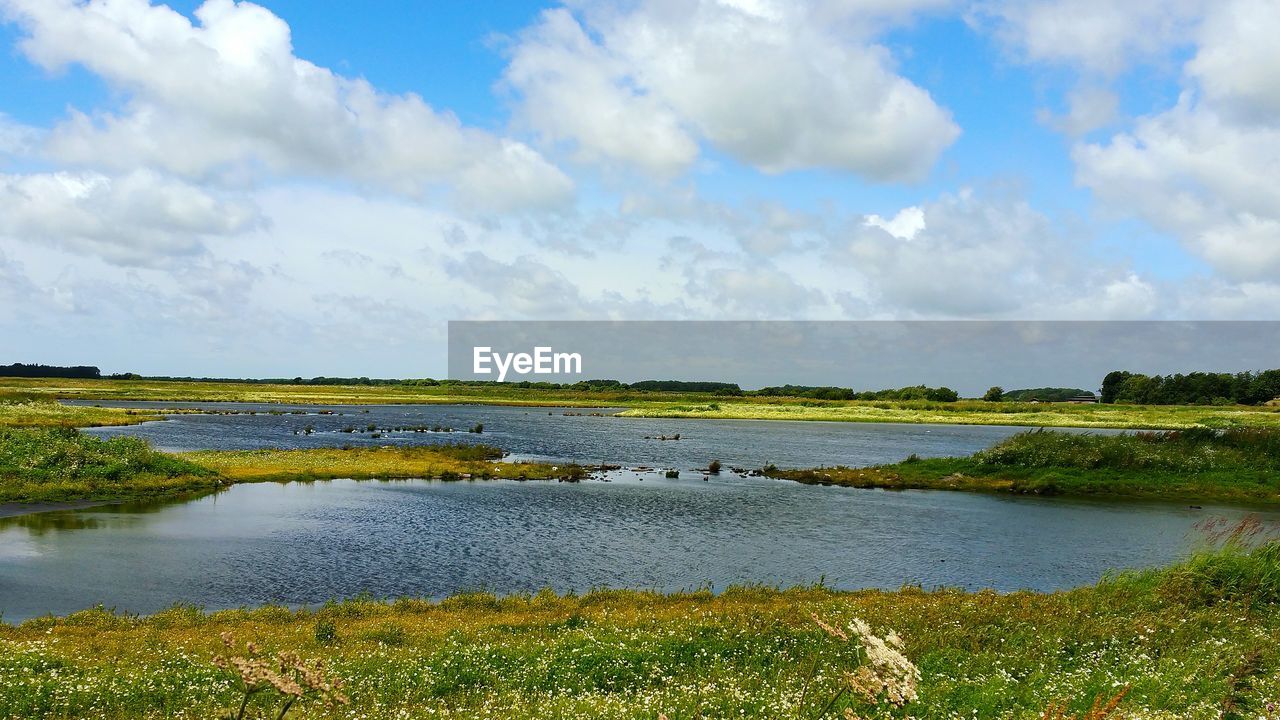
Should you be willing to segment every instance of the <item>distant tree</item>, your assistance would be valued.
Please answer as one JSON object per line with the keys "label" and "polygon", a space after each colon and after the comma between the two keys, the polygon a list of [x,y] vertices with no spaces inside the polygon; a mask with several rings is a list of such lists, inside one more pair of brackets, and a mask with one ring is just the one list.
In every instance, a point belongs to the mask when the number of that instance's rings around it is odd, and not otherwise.
{"label": "distant tree", "polygon": [[957,402],[959,398],[958,392],[946,387],[939,387],[926,390],[926,398],[931,401],[938,402]]}
{"label": "distant tree", "polygon": [[988,402],[998,402],[1002,400],[1004,395],[1004,391],[1002,387],[998,386],[992,386],[984,395],[982,399]]}
{"label": "distant tree", "polygon": [[1115,403],[1119,396],[1121,386],[1133,374],[1126,371],[1112,371],[1106,375],[1102,383],[1100,399],[1102,403],[1110,404]]}

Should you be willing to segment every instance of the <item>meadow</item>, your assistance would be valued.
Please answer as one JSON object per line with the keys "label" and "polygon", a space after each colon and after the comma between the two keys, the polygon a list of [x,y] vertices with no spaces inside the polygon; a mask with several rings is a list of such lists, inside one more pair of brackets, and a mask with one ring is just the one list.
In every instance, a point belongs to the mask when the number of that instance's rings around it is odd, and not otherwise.
{"label": "meadow", "polygon": [[100,380],[0,378],[0,397],[18,396],[49,399],[243,402],[309,404],[354,404],[459,403],[558,407],[624,407],[623,416],[684,418],[1010,425],[1037,427],[1083,427],[1149,429],[1174,429],[1194,427],[1280,427],[1280,406],[1197,405],[1189,406],[1009,402],[900,400],[824,400],[780,396],[736,398],[712,394],[661,391],[545,389],[492,385],[297,385],[254,383],[141,380]]}
{"label": "meadow", "polygon": [[1228,540],[1171,568],[1114,575],[1094,586],[1050,594],[922,590],[839,592],[817,586],[780,590],[757,587],[675,593],[599,590],[580,596],[465,594],[440,601],[360,598],[303,609],[272,607],[206,613],[181,606],[149,617],[121,616],[102,609],[0,626],[0,717],[157,718],[707,718],[985,718],[1274,719],[1280,694],[1280,545],[1241,542],[1265,534],[1247,525],[1218,533]]}
{"label": "meadow", "polygon": [[1049,495],[1082,495],[1258,503],[1280,503],[1280,428],[1235,428],[1223,431],[1195,428],[1184,430],[1097,435],[1040,430],[1020,433],[970,457],[921,459],[914,456],[896,464],[865,468],[838,467],[797,470],[766,468],[766,475],[807,483],[863,487],[964,490]]}

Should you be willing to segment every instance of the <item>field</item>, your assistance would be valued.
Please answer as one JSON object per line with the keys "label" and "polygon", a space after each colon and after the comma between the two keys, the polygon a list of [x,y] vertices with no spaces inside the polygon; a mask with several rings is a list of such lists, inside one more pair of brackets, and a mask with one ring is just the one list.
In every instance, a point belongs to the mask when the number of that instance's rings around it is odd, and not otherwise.
{"label": "field", "polygon": [[902,463],[871,468],[836,467],[801,470],[765,469],[768,476],[808,483],[864,487],[964,490],[1051,495],[1083,495],[1280,504],[1280,429],[1254,428],[1219,432],[1203,429],[1103,436],[1045,431],[1023,432],[969,458],[908,459]]}
{"label": "field", "polygon": [[832,401],[779,397],[737,398],[695,393],[547,390],[497,386],[417,385],[347,386],[129,380],[79,380],[0,378],[0,395],[87,400],[214,401],[315,404],[473,403],[478,404],[626,408],[624,415],[642,417],[977,424],[1040,427],[1100,427],[1150,429],[1175,429],[1191,427],[1280,427],[1280,406],[1155,406],[963,401],[951,403],[923,401]]}
{"label": "field", "polygon": [[[1111,577],[1093,587],[1051,594],[939,591],[837,592],[819,588],[735,588],[718,595],[703,591],[665,595],[633,591],[596,591],[583,596],[458,596],[442,601],[360,599],[300,610],[272,607],[207,614],[185,606],[144,618],[122,617],[100,610],[0,627],[0,717],[188,718],[235,717],[275,717],[292,692],[301,694],[286,714],[291,718],[844,718],[1058,718],[1045,710],[1060,703],[1071,716],[1118,697],[1114,718],[1275,718],[1274,703],[1280,699],[1280,546],[1264,545],[1251,551],[1238,544],[1198,555],[1173,568]],[[246,698],[241,676],[262,688]],[[888,701],[895,692],[904,706]]]}
{"label": "field", "polygon": [[782,400],[775,402],[721,400],[701,403],[648,402],[638,404],[623,412],[623,416],[681,418],[857,422],[1002,425],[1037,427],[1077,427],[1147,429],[1177,429],[1193,427],[1280,427],[1280,408],[1272,406],[1160,406],[962,401],[951,403],[923,401],[844,401]]}

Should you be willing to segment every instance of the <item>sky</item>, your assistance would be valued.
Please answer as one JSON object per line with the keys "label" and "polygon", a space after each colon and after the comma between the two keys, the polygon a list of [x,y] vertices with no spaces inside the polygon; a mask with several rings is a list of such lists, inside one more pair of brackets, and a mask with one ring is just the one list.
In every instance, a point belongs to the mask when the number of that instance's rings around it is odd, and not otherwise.
{"label": "sky", "polygon": [[108,372],[220,376],[442,376],[448,320],[1270,320],[1280,318],[1280,27],[1280,3],[1270,0],[575,0],[564,3],[382,0],[376,3],[303,1],[0,0],[0,361],[98,365]]}

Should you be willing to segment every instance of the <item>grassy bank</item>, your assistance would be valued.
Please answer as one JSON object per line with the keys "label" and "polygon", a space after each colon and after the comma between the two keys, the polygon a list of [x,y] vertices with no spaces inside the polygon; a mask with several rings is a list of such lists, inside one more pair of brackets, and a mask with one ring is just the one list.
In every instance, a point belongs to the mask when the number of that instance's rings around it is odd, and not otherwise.
{"label": "grassy bank", "polygon": [[428,478],[461,479],[473,477],[482,479],[499,478],[540,480],[566,478],[579,479],[586,474],[580,466],[537,463],[512,463],[500,462],[504,452],[490,446],[458,444],[448,445],[367,448],[321,448],[296,450],[197,451],[177,454],[179,458],[210,470],[229,480],[237,482],[274,480],[279,481],[342,478],[362,479],[377,478]]}
{"label": "grassy bank", "polygon": [[68,406],[46,399],[35,399],[0,395],[0,427],[91,427],[129,425],[164,418],[160,413],[144,410],[72,406]]}
{"label": "grassy bank", "polygon": [[211,492],[238,482],[309,480],[331,478],[441,478],[580,479],[587,471],[577,466],[501,462],[502,452],[492,447],[476,445],[439,445],[422,447],[332,448],[297,450],[205,451],[174,455],[152,450],[144,440],[127,437],[102,439],[67,428],[0,428],[0,503],[37,503],[83,501],[130,500]]}
{"label": "grassy bank", "polygon": [[1280,503],[1280,429],[1235,429],[1222,432],[1194,428],[1190,430],[1105,436],[1038,431],[1019,434],[968,458],[910,459],[900,463],[870,468],[837,467],[799,470],[765,469],[768,476],[808,483],[863,487],[964,490],[1055,495],[1080,495],[1236,502]]}
{"label": "grassy bank", "polygon": [[922,401],[829,401],[784,399],[776,402],[745,402],[720,400],[703,403],[646,402],[635,405],[621,414],[632,417],[906,423],[1005,425],[1035,427],[1079,427],[1149,429],[1177,429],[1193,427],[1280,427],[1280,408],[1265,406],[1160,406],[964,401],[949,403]]}
{"label": "grassy bank", "polygon": [[[310,668],[289,718],[786,718],[843,717],[846,706],[859,717],[936,718],[1042,718],[1055,703],[1080,716],[1096,701],[1120,697],[1114,718],[1275,718],[1268,706],[1280,697],[1280,549],[1273,545],[1250,552],[1237,548],[1202,554],[1175,568],[1117,576],[1092,587],[1054,594],[903,590],[842,593],[816,588],[780,591],[758,588],[667,595],[630,591],[598,591],[582,596],[457,596],[441,602],[351,600],[301,612],[276,607],[211,613],[181,607],[146,618],[119,617],[100,610],[0,627],[0,717],[205,718],[234,714],[244,697],[239,671],[255,655],[273,658],[266,671],[299,678],[296,667]],[[897,688],[910,702],[873,705],[857,688],[899,671]],[[275,717],[284,695],[268,688],[251,696],[244,717]],[[863,645],[861,630],[887,641]],[[332,709],[319,701],[332,690]],[[867,671],[869,657],[882,663]]]}
{"label": "grassy bank", "polygon": [[142,439],[119,437],[106,440],[81,434],[71,428],[0,428],[0,502],[61,502],[77,500],[105,500],[132,499],[212,491],[226,483],[215,472],[171,455],[154,451]]}
{"label": "grassy bank", "polygon": [[962,401],[952,403],[923,401],[844,401],[781,397],[727,398],[710,394],[630,391],[592,391],[525,389],[508,386],[414,386],[410,385],[346,386],[132,380],[87,380],[0,378],[0,395],[17,393],[48,399],[182,401],[224,401],[307,404],[356,404],[467,403],[505,405],[589,407],[624,407],[626,416],[681,418],[978,424],[1041,427],[1098,427],[1148,429],[1175,429],[1191,427],[1280,427],[1280,406],[1158,406]]}

